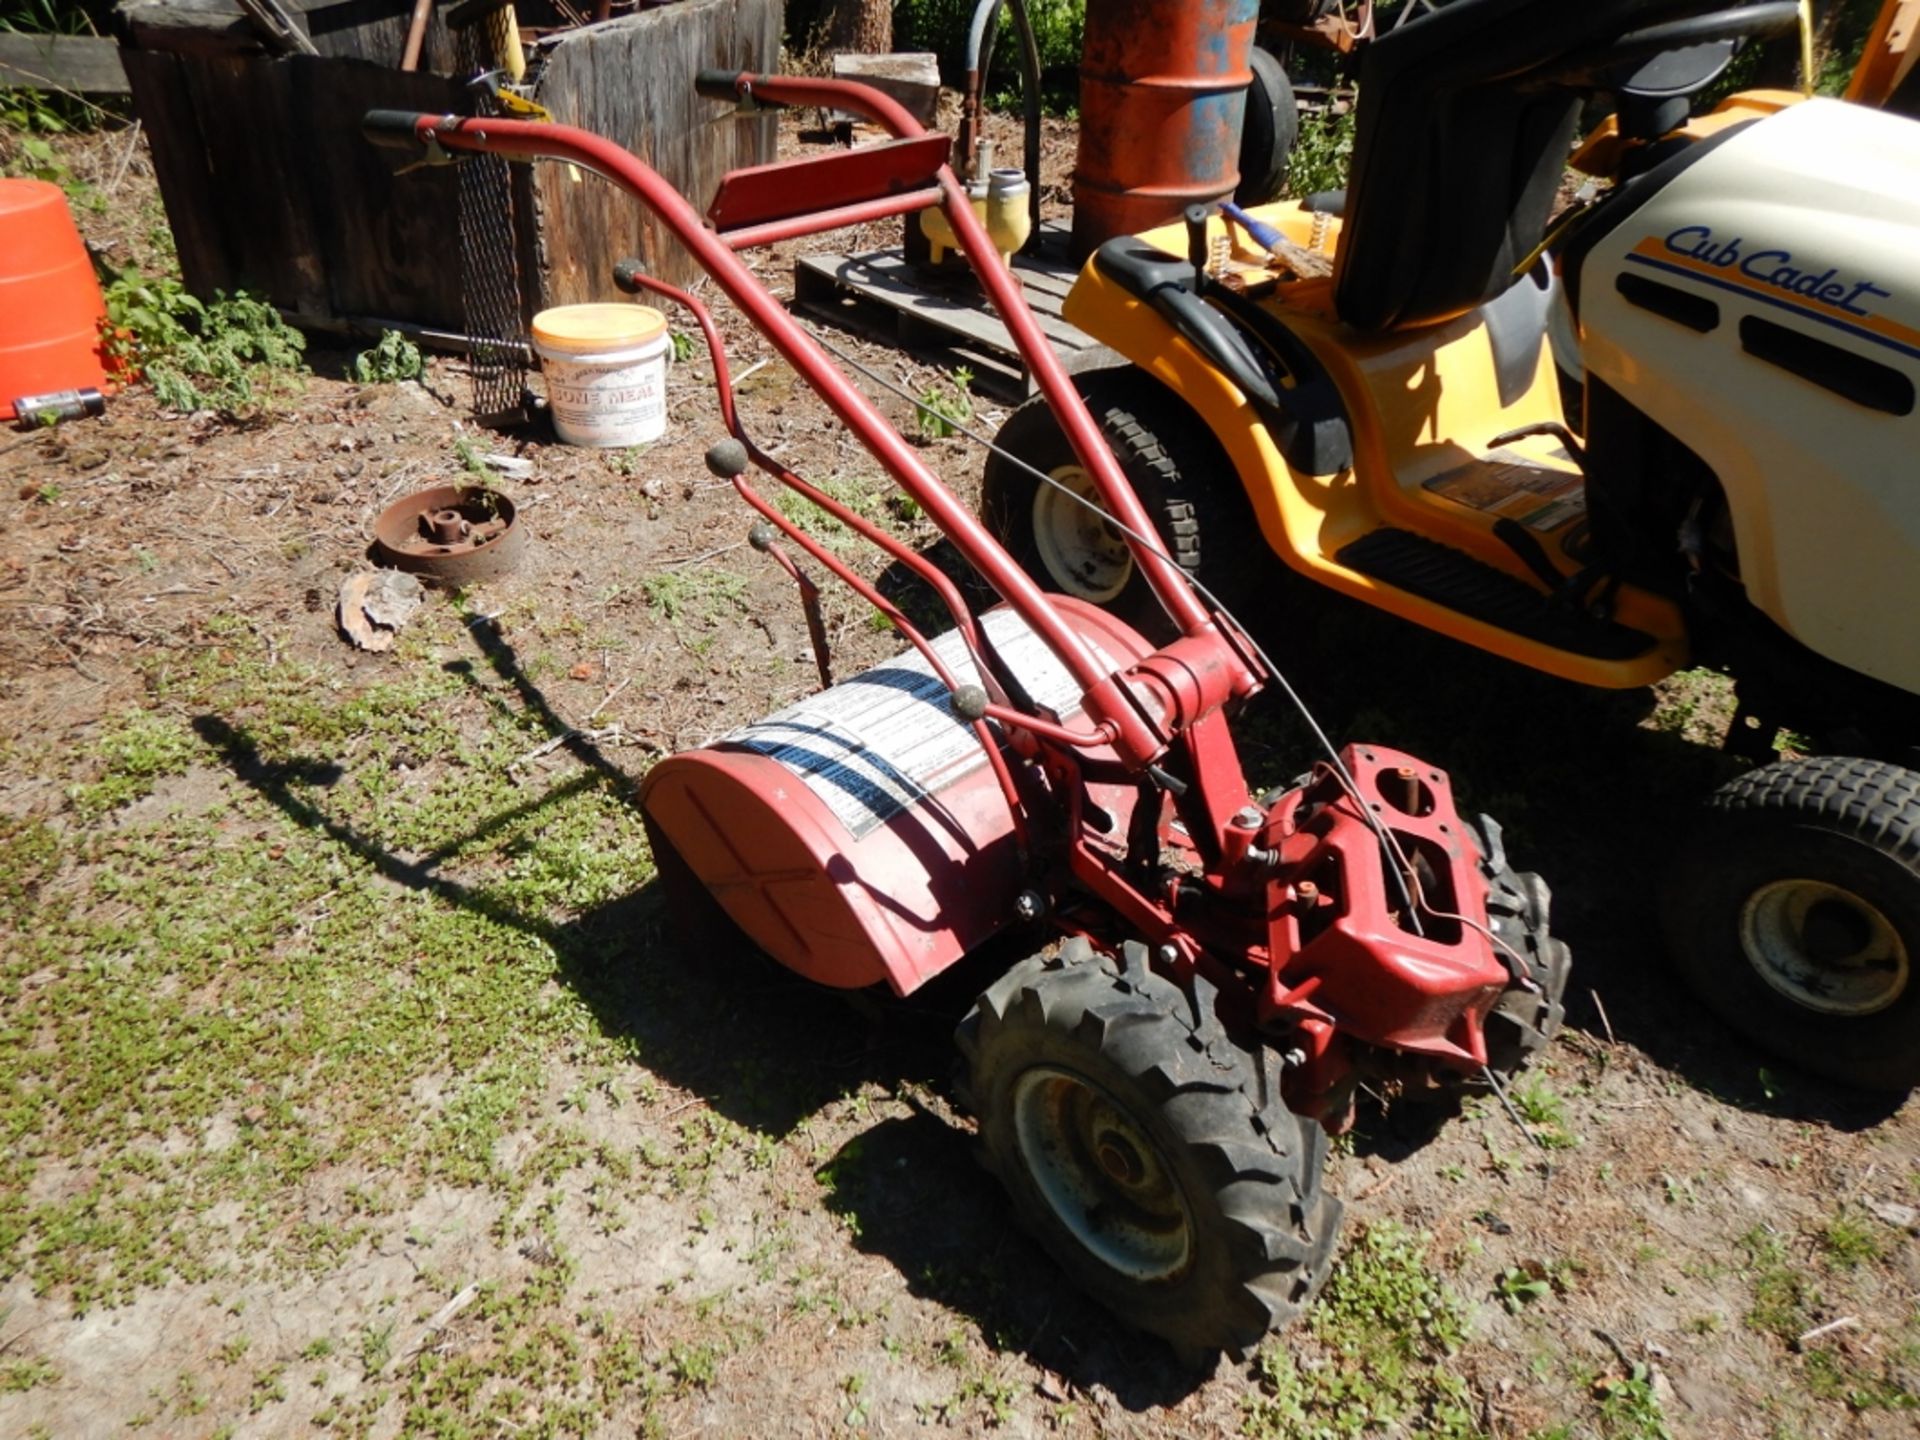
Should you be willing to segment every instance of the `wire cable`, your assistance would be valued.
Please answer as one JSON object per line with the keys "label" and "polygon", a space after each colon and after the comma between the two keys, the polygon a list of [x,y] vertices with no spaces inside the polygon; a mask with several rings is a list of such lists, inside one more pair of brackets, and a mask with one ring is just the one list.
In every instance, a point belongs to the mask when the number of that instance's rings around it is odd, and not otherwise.
{"label": "wire cable", "polygon": [[[1198,579],[1188,574],[1187,581],[1217,617],[1227,623],[1250,648],[1309,729],[1363,820],[1370,826],[1392,862],[1389,866],[1416,933],[1424,935],[1416,911],[1424,911],[1435,918],[1455,918],[1487,936],[1497,947],[1516,953],[1489,929],[1463,917],[1449,917],[1433,909],[1420,893],[1422,887],[1404,850],[1360,792],[1357,782],[1316,716],[1271,656],[1225,603]],[[878,373],[814,328],[808,327],[815,340],[853,370],[914,405],[917,411],[938,418],[944,425],[1075,501],[1140,547],[1178,567],[1155,536],[1150,538],[1119,521],[1096,501],[1070,488],[966,425],[933,410],[904,387]]]}

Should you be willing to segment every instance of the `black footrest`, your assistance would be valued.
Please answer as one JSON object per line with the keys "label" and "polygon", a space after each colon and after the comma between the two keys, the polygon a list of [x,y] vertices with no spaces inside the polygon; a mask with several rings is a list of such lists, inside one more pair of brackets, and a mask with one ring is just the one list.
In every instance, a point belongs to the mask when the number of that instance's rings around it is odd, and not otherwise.
{"label": "black footrest", "polygon": [[1372,532],[1340,550],[1335,558],[1349,568],[1511,633],[1593,659],[1624,660],[1643,655],[1656,644],[1655,636],[1572,608],[1550,604],[1548,598],[1532,586],[1461,551],[1408,531],[1386,528]]}

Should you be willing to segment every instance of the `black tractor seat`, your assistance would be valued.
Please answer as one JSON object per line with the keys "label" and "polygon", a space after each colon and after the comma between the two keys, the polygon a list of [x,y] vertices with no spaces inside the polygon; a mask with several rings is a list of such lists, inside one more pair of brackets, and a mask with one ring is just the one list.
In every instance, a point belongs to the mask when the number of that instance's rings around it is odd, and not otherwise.
{"label": "black tractor seat", "polygon": [[1345,323],[1376,332],[1443,321],[1478,307],[1515,284],[1515,270],[1543,241],[1584,99],[1595,94],[1668,100],[1688,89],[1672,77],[1675,55],[1691,51],[1702,58],[1677,68],[1710,78],[1717,46],[1730,55],[1732,36],[1775,32],[1796,21],[1793,0],[1456,0],[1372,43],[1360,73],[1358,124],[1335,273],[1337,311]]}

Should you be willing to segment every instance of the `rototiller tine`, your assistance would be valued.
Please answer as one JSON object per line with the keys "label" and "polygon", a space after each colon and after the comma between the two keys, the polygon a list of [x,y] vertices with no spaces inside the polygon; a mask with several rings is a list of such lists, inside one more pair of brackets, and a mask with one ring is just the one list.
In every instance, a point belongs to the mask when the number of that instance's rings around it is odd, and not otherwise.
{"label": "rototiller tine", "polygon": [[[1320,1186],[1327,1136],[1351,1123],[1356,1087],[1367,1076],[1413,1089],[1472,1087],[1526,1062],[1558,1027],[1566,950],[1548,937],[1546,887],[1508,868],[1496,826],[1460,817],[1444,773],[1411,757],[1365,745],[1330,754],[1294,787],[1258,800],[1248,791],[1227,718],[1273,676],[1257,645],[1209,607],[1156,543],[1146,515],[947,165],[947,148],[887,96],[855,83],[703,71],[699,89],[746,105],[825,104],[874,119],[897,138],[875,146],[729,174],[710,212],[713,227],[643,162],[607,140],[567,126],[374,111],[366,133],[381,144],[565,161],[605,176],[646,204],[1005,602],[978,616],[932,563],[757,448],[736,411],[724,346],[702,301],[625,263],[616,278],[687,308],[709,346],[725,437],[706,458],[757,513],[751,539],[808,587],[789,545],[850,586],[900,629],[912,651],[649,771],[640,802],[663,878],[705,891],[759,947],[821,984],[913,991],[1003,930],[1032,933],[1034,951],[986,990],[960,1028],[964,1098],[980,1119],[983,1158],[1005,1183],[1022,1219],[1077,1281],[1119,1314],[1193,1357],[1248,1349],[1307,1302],[1329,1267],[1341,1206]],[[1089,603],[1043,593],[738,258],[737,249],[919,208],[938,203],[1179,635],[1160,649]],[[954,630],[930,640],[890,601],[757,491],[754,470],[814,503],[927,582],[953,616]]]}

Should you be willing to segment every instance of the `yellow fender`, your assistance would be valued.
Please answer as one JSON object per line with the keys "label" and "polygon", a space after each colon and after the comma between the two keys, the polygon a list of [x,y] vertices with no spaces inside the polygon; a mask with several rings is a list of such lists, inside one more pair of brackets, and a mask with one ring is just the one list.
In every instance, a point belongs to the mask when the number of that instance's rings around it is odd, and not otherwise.
{"label": "yellow fender", "polygon": [[[1533,386],[1523,401],[1503,408],[1493,394],[1484,327],[1471,318],[1407,335],[1355,336],[1331,317],[1331,281],[1294,282],[1287,288],[1285,320],[1331,374],[1348,406],[1355,451],[1354,468],[1332,476],[1312,477],[1290,467],[1260,415],[1237,386],[1153,309],[1088,263],[1062,307],[1065,319],[1162,384],[1206,424],[1232,463],[1269,548],[1295,572],[1431,630],[1561,678],[1610,689],[1648,685],[1688,663],[1683,621],[1674,606],[1659,597],[1624,588],[1619,618],[1659,640],[1648,653],[1626,660],[1601,660],[1515,634],[1348,568],[1334,558],[1345,545],[1386,524],[1430,536],[1531,584],[1538,584],[1483,520],[1448,517],[1417,483],[1404,488],[1395,477],[1409,454],[1471,456],[1449,431],[1473,435],[1475,444],[1535,419],[1560,418],[1551,357],[1543,353]],[[1382,415],[1371,379],[1385,372],[1395,377],[1389,392],[1397,413]],[[1176,253],[1173,231],[1162,249]]]}

